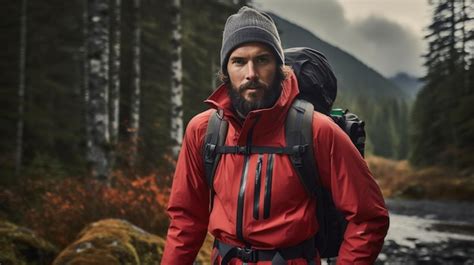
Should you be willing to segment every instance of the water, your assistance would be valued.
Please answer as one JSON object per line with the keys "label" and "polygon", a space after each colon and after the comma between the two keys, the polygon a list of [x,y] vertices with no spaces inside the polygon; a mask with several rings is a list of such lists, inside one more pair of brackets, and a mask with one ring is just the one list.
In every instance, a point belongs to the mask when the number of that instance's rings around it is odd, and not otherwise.
{"label": "water", "polygon": [[376,265],[415,265],[420,264],[441,265],[474,265],[474,203],[446,202],[423,200],[419,201],[403,200],[387,200],[387,206],[390,212],[390,217],[391,223],[382,252],[377,260]]}
{"label": "water", "polygon": [[[390,216],[391,225],[387,235],[386,240],[393,240],[398,244],[413,248],[416,242],[433,243],[437,243],[452,240],[463,240],[474,241],[474,235],[468,233],[470,225],[464,222],[448,223],[437,220],[396,214],[392,213]],[[444,226],[455,227],[459,227],[459,230],[466,226],[466,233],[455,233],[447,231],[439,231],[442,229],[436,229]]]}
{"label": "water", "polygon": [[[390,228],[387,235],[383,249],[376,262],[376,265],[416,265],[420,264],[441,265],[474,265],[474,203],[445,202],[424,200],[417,201],[409,200],[387,200],[387,206],[390,212]],[[327,263],[323,261],[323,265]]]}
{"label": "water", "polygon": [[474,203],[470,202],[439,201],[421,200],[413,200],[391,199],[386,201],[387,206],[391,213],[419,217],[427,219],[449,222],[462,222],[474,224]]}

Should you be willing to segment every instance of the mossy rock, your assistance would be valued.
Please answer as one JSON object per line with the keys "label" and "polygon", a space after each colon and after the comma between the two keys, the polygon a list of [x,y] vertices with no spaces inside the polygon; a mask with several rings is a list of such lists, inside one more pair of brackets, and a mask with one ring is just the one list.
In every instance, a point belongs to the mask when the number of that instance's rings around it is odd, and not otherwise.
{"label": "mossy rock", "polygon": [[59,252],[57,248],[50,243],[43,239],[38,237],[33,231],[16,225],[4,220],[0,220],[0,265],[50,265],[57,253]]}
{"label": "mossy rock", "polygon": [[148,265],[160,263],[165,243],[164,239],[158,236],[153,235],[137,227],[126,221],[117,219],[106,219],[91,224],[82,230],[76,241],[63,250],[55,260],[53,265],[133,265]]}
{"label": "mossy rock", "polygon": [[210,264],[211,257],[214,239],[214,237],[208,233],[206,238],[196,258],[195,264],[197,265],[201,265]]}

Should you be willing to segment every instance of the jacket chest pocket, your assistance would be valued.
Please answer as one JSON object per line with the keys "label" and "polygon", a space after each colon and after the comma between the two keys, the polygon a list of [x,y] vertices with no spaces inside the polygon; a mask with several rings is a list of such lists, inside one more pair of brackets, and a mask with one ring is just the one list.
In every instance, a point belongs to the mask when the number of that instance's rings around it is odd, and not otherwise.
{"label": "jacket chest pocket", "polygon": [[227,209],[239,209],[241,216],[245,212],[251,216],[255,220],[264,220],[269,218],[275,214],[283,213],[288,210],[298,206],[302,201],[307,200],[305,191],[296,173],[288,156],[283,154],[253,154],[247,157],[241,155],[227,154],[222,156],[214,180],[214,187],[218,198]]}
{"label": "jacket chest pocket", "polygon": [[253,184],[253,188],[247,187],[254,192],[248,195],[253,197],[253,217],[255,220],[268,219],[271,215],[279,213],[282,210],[291,208],[296,206],[307,199],[305,191],[298,177],[293,169],[290,161],[286,155],[270,154],[259,154],[254,168],[253,181],[249,181],[249,186]]}

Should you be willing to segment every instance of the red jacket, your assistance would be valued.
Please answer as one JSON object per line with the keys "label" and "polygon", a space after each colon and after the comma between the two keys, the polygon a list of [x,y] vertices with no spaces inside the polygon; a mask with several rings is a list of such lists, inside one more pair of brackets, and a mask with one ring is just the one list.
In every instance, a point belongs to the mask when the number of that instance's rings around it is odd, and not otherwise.
{"label": "red jacket", "polygon": [[[215,237],[221,241],[231,245],[244,246],[243,240],[256,249],[270,249],[293,246],[313,236],[318,230],[318,225],[315,219],[315,209],[317,201],[309,199],[287,155],[252,154],[248,161],[244,161],[244,156],[239,154],[223,154],[217,169],[214,180],[215,197],[212,211],[209,215],[209,188],[206,182],[203,159],[203,143],[211,110],[196,115],[188,124],[176,168],[168,210],[171,220],[161,264],[172,265],[192,264],[202,244],[208,230]],[[348,224],[344,240],[339,253],[338,264],[373,264],[382,247],[389,223],[388,215],[382,195],[365,162],[348,137],[330,118],[322,114],[315,112],[313,116],[313,127],[314,153],[323,185],[331,190],[336,206],[345,213]],[[284,121],[292,102],[298,94],[296,77],[292,73],[283,83],[281,96],[272,108],[253,111],[249,113],[242,124],[231,110],[231,103],[224,85],[215,91],[206,102],[214,108],[224,109],[224,116],[229,122],[226,145],[247,145],[250,136],[252,145],[261,146],[285,146]],[[260,189],[256,192],[256,175],[260,175]],[[307,264],[302,258],[287,264]],[[242,262],[233,260],[234,265]],[[271,185],[266,183],[271,177]],[[266,261],[258,264],[271,264]]]}

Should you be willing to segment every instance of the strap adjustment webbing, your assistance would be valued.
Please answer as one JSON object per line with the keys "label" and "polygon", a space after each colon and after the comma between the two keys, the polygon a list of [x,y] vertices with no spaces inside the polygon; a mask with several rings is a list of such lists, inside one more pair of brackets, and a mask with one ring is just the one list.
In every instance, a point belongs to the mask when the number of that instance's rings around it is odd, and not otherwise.
{"label": "strap adjustment webbing", "polygon": [[244,155],[253,154],[283,154],[300,156],[305,153],[308,149],[308,145],[298,145],[281,147],[263,146],[217,146],[210,144],[206,144],[206,152],[210,152],[210,155],[214,154],[240,154]]}
{"label": "strap adjustment webbing", "polygon": [[269,250],[264,250],[254,249],[250,247],[239,247],[230,245],[217,240],[214,241],[214,246],[218,251],[221,258],[221,265],[227,265],[233,258],[237,258],[246,263],[256,263],[260,261],[272,261],[272,265],[286,265],[286,261],[299,258],[303,258],[307,260],[309,264],[313,264],[316,253],[314,239],[313,237],[295,246],[284,248]]}

